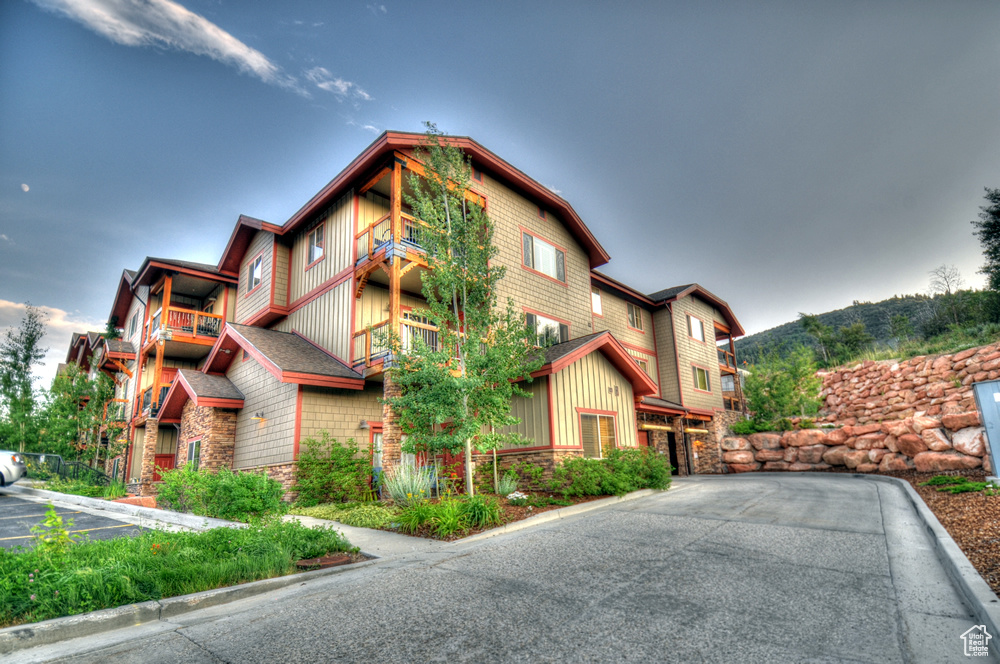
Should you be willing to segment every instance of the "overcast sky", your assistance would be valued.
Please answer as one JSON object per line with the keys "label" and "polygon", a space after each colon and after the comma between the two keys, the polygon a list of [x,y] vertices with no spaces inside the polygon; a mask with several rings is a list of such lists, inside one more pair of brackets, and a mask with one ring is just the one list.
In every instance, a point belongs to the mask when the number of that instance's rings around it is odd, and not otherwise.
{"label": "overcast sky", "polygon": [[928,271],[943,263],[958,266],[969,286],[980,286],[980,250],[971,228],[986,186],[1000,187],[1000,4],[994,1],[586,2],[224,2],[220,0],[11,0],[0,2],[0,327],[17,323],[27,301],[47,308],[51,357],[40,373],[51,377],[73,330],[103,329],[121,271],[151,254],[216,264],[239,213],[281,224],[384,130],[421,131],[425,119],[451,134],[469,135],[568,200],[613,257],[603,271],[645,292],[696,281],[729,302],[749,334],[792,320],[800,311],[818,313],[864,301],[928,290]]}

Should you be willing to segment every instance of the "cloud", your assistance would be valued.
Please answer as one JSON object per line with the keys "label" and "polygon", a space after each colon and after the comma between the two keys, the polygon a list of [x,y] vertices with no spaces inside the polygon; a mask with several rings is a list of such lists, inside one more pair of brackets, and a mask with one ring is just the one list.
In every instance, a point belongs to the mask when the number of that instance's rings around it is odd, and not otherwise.
{"label": "cloud", "polygon": [[305,94],[294,77],[290,76],[263,54],[245,44],[203,17],[170,0],[32,0],[40,7],[66,16],[114,42],[126,46],[160,46],[209,57],[272,84]]}
{"label": "cloud", "polygon": [[11,245],[15,244],[13,240],[8,236],[5,234],[0,234],[0,242],[6,243]]}
{"label": "cloud", "polygon": [[387,14],[387,7],[383,4],[369,3],[371,4],[366,4],[366,8],[370,11],[376,16],[383,15]]}
{"label": "cloud", "polygon": [[[58,364],[64,362],[69,348],[73,332],[104,331],[105,322],[86,318],[54,307],[40,306],[45,322],[45,334],[41,344],[47,351],[41,365],[34,367],[35,383],[36,387],[48,388],[54,378]],[[25,312],[26,304],[0,299],[0,335],[6,334],[7,329],[19,327]]]}
{"label": "cloud", "polygon": [[356,84],[338,77],[334,77],[330,71],[323,67],[315,67],[303,73],[305,77],[318,88],[334,94],[341,100],[348,99],[370,101],[374,98]]}

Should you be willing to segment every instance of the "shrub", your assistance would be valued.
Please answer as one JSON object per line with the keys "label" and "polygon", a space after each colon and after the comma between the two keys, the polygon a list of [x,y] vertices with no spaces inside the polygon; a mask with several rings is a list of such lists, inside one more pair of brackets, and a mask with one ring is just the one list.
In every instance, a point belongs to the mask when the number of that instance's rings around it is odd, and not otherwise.
{"label": "shrub", "polygon": [[503,515],[498,502],[495,498],[482,495],[475,495],[462,502],[462,511],[470,528],[487,528],[500,525],[503,521]]}
{"label": "shrub", "polygon": [[513,473],[518,480],[524,479],[529,487],[537,489],[542,487],[545,469],[541,466],[527,461],[522,461],[510,468],[509,473]]}
{"label": "shrub", "polygon": [[469,521],[464,502],[452,499],[441,502],[434,506],[434,513],[430,521],[435,535],[440,538],[446,538],[456,533],[467,529]]}
{"label": "shrub", "polygon": [[232,471],[224,467],[216,473],[204,470],[195,470],[192,464],[188,464],[183,468],[165,472],[161,476],[163,480],[157,495],[157,503],[166,508],[216,518],[244,521],[286,511],[282,498],[284,492],[280,483],[261,473]]}
{"label": "shrub", "polygon": [[412,534],[416,533],[424,524],[429,522],[434,516],[436,512],[435,505],[422,500],[421,502],[413,503],[405,506],[396,518],[400,530]]}
{"label": "shrub", "polygon": [[105,487],[90,484],[82,480],[74,479],[62,479],[57,476],[47,481],[45,488],[48,490],[68,494],[89,497],[103,497],[105,492]]}
{"label": "shrub", "polygon": [[386,527],[394,521],[399,512],[398,508],[371,503],[358,505],[342,511],[335,519],[339,522],[349,526],[377,529]]}
{"label": "shrub", "polygon": [[516,491],[506,496],[509,504],[513,506],[524,506],[528,504],[529,499],[528,495],[518,491]]}
{"label": "shrub", "polygon": [[497,493],[500,495],[507,495],[516,491],[517,491],[517,475],[511,471],[507,471],[498,481]]}
{"label": "shrub", "polygon": [[551,490],[561,492],[564,497],[594,495],[622,495],[634,490],[647,488],[664,489],[669,486],[671,467],[666,456],[647,449],[612,449],[604,460],[573,458],[564,460],[555,470],[550,485]]}
{"label": "shrub", "polygon": [[434,477],[434,471],[430,467],[414,464],[401,463],[389,467],[383,472],[380,478],[381,486],[397,504],[404,505],[424,500],[429,498]]}
{"label": "shrub", "polygon": [[298,504],[309,506],[325,503],[361,500],[369,490],[371,475],[371,466],[369,460],[359,453],[359,449],[353,437],[342,444],[330,438],[327,432],[321,431],[319,440],[309,437],[300,443],[300,454],[296,468],[296,482],[293,489],[298,492]]}

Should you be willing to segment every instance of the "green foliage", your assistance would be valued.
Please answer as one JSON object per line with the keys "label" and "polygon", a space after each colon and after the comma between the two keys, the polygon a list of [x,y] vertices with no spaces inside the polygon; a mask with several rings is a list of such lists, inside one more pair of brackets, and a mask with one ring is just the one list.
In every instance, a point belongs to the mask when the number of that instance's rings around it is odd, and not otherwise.
{"label": "green foliage", "polygon": [[497,492],[498,495],[506,496],[518,490],[518,478],[516,474],[510,471],[509,471],[499,478]]}
{"label": "green foliage", "polygon": [[385,469],[380,478],[382,488],[394,502],[400,505],[404,505],[429,499],[434,478],[434,469],[430,467],[416,464],[399,463]]}
{"label": "green foliage", "polygon": [[288,510],[292,514],[336,521],[350,526],[379,529],[388,526],[394,519],[399,512],[398,508],[377,503],[329,503],[315,506],[304,506],[298,505]]}
{"label": "green foliage", "polygon": [[62,479],[57,476],[46,483],[45,488],[47,490],[68,494],[89,497],[104,497],[107,487],[97,486],[78,479]]}
{"label": "green foliage", "polygon": [[979,272],[987,276],[987,286],[994,291],[1000,291],[1000,189],[986,187],[985,192],[986,205],[980,207],[979,219],[971,221],[975,229],[974,233],[980,241],[985,261]]}
{"label": "green foliage", "polygon": [[157,496],[157,504],[165,508],[192,513],[201,516],[240,521],[245,521],[285,512],[286,508],[282,501],[283,491],[281,484],[262,473],[234,471],[222,467],[217,473],[204,470],[195,470],[192,463],[183,468],[161,473],[162,481]]}
{"label": "green foliage", "polygon": [[449,499],[436,504],[433,516],[430,522],[435,536],[444,539],[469,528],[469,518],[462,501],[455,499]]}
{"label": "green foliage", "polygon": [[766,424],[763,423],[759,424],[751,419],[749,420],[741,420],[730,425],[730,430],[734,435],[743,436],[765,431],[769,430]]}
{"label": "green foliage", "polygon": [[297,463],[294,490],[298,492],[297,503],[308,506],[322,503],[360,500],[368,491],[371,478],[371,464],[365,455],[361,455],[354,439],[349,439],[342,444],[331,438],[326,431],[321,431],[319,440],[308,438],[300,442],[300,455]]}
{"label": "green foliage", "polygon": [[938,475],[924,482],[920,483],[920,486],[945,486],[957,484],[960,484],[967,481],[967,477]]}
{"label": "green foliage", "polygon": [[56,560],[40,550],[0,549],[0,627],[31,622],[202,591],[292,573],[296,560],[318,557],[331,552],[357,552],[338,532],[327,529],[312,529],[296,524],[274,520],[239,529],[221,528],[201,533],[147,531],[137,536],[81,542],[70,547]]}
{"label": "green foliage", "polygon": [[407,533],[414,534],[425,524],[429,522],[436,515],[436,504],[425,501],[408,504],[404,507],[396,518],[396,522],[400,530]]}
{"label": "green foliage", "polygon": [[[788,415],[811,415],[817,413],[821,403],[819,396],[822,381],[815,375],[816,369],[810,351],[804,347],[799,347],[784,358],[771,354],[758,364],[752,366],[745,380],[744,389],[754,422],[758,428],[773,429],[773,423]],[[792,428],[789,421],[785,430]]]}
{"label": "green foliage", "polygon": [[921,483],[921,486],[935,486],[939,492],[948,492],[954,494],[978,492],[986,490],[989,495],[995,495],[998,486],[991,482],[975,482],[965,477],[959,476],[946,476],[938,475],[925,482]]}
{"label": "green foliage", "polygon": [[78,535],[69,533],[69,529],[73,527],[73,520],[69,519],[64,522],[63,518],[57,513],[53,505],[49,504],[43,521],[31,527],[30,531],[35,537],[35,550],[41,555],[49,557],[62,557],[69,551],[69,547],[78,539]]}
{"label": "green foliage", "polygon": [[503,514],[496,498],[489,496],[475,495],[462,502],[464,514],[470,527],[475,528],[488,528],[500,525],[503,520]]}
{"label": "green foliage", "polygon": [[666,457],[648,449],[614,449],[603,459],[567,458],[556,468],[549,486],[550,490],[562,493],[564,497],[595,495],[621,495],[639,489],[664,489],[669,488],[671,467]]}
{"label": "green foliage", "polygon": [[[427,177],[412,176],[409,182],[413,195],[406,198],[415,216],[423,222],[420,238],[430,269],[422,273],[422,291],[428,307],[425,313],[430,322],[438,328],[436,347],[429,347],[420,334],[404,341],[397,338],[392,346],[398,361],[388,376],[401,387],[401,396],[387,400],[400,416],[400,423],[407,436],[403,451],[456,452],[464,449],[468,461],[473,448],[481,452],[524,442],[517,434],[500,433],[519,422],[510,412],[513,396],[531,397],[517,382],[541,366],[541,355],[534,350],[534,335],[510,299],[503,308],[497,302],[498,284],[505,276],[505,267],[496,260],[498,250],[493,241],[493,225],[479,199],[469,188],[471,168],[466,156],[430,123],[424,148],[417,155],[427,168]],[[466,478],[466,493],[473,494],[471,472]]]}
{"label": "green foliage", "polygon": [[542,488],[545,469],[541,466],[528,461],[522,461],[509,468],[508,473],[513,475],[517,481],[524,480],[527,486],[536,489]]}
{"label": "green foliage", "polygon": [[812,418],[802,417],[799,422],[797,426],[801,429],[817,429],[815,422]]}
{"label": "green foliage", "polygon": [[45,314],[38,308],[26,303],[24,315],[18,328],[9,328],[0,340],[0,448],[24,452],[38,449],[40,424],[37,409],[37,400],[32,381],[33,366],[40,364],[47,350],[40,345],[45,332]]}

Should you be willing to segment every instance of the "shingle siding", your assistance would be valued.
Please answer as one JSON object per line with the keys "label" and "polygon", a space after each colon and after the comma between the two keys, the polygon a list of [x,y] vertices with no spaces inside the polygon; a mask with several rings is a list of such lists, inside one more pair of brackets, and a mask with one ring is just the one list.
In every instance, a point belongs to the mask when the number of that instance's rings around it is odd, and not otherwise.
{"label": "shingle siding", "polygon": [[382,406],[380,402],[382,395],[381,383],[369,383],[364,390],[346,390],[305,386],[303,388],[301,427],[301,439],[320,437],[322,431],[326,431],[330,437],[342,443],[353,437],[360,449],[368,450],[370,430],[359,429],[361,421],[378,422],[382,420]]}
{"label": "shingle siding", "polygon": [[[267,306],[270,302],[271,282],[273,275],[273,252],[274,234],[266,231],[258,231],[251,242],[243,259],[240,267],[239,286],[236,299],[235,322],[244,323]],[[247,289],[250,263],[255,260],[258,255],[262,256],[261,284],[247,296]]]}
{"label": "shingle siding", "polygon": [[[723,319],[721,315],[715,308],[694,296],[689,295],[673,302],[673,319],[678,351],[678,368],[683,395],[682,405],[693,408],[710,409],[722,409],[723,405],[720,374],[713,321]],[[693,365],[706,369],[709,373],[711,394],[694,389]],[[701,342],[689,336],[687,315],[695,316],[703,322],[705,341]]]}
{"label": "shingle siding", "polygon": [[[298,385],[281,383],[253,358],[243,361],[241,357],[234,359],[226,375],[244,396],[244,408],[237,413],[236,432],[237,443],[234,455],[234,468],[241,469],[265,465],[292,462],[294,452],[294,431]],[[259,421],[250,419],[258,412],[263,413],[265,420]]]}

